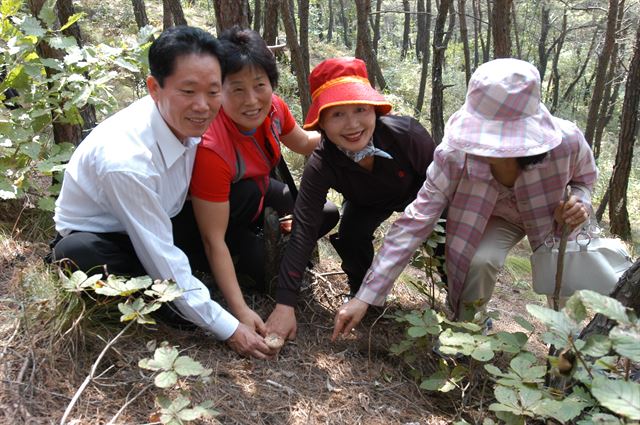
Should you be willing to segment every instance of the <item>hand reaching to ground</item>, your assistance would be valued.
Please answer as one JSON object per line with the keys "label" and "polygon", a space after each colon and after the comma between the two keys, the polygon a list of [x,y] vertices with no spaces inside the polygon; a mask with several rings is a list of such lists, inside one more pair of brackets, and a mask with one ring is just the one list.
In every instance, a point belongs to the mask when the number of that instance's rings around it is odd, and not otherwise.
{"label": "hand reaching to ground", "polygon": [[264,338],[258,334],[248,326],[242,323],[240,323],[234,333],[226,342],[234,351],[241,355],[253,357],[259,359],[265,359],[270,358],[272,354],[270,349],[265,342]]}
{"label": "hand reaching to ground", "polygon": [[367,303],[357,298],[353,298],[348,302],[340,307],[340,308],[336,314],[334,321],[334,330],[331,339],[333,343],[339,335],[346,337],[363,318],[369,306]]}

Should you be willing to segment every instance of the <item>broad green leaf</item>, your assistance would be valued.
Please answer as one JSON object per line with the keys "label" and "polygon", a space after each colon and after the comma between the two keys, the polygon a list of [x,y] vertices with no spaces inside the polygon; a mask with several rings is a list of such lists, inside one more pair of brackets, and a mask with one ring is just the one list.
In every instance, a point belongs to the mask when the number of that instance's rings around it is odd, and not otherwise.
{"label": "broad green leaf", "polygon": [[520,316],[516,316],[515,318],[514,316],[514,321],[524,329],[529,332],[533,332],[535,329],[535,327],[525,319],[524,318]]}
{"label": "broad green leaf", "polygon": [[19,151],[21,153],[26,155],[33,160],[37,160],[40,154],[42,146],[39,142],[31,142],[29,143],[25,143],[21,145]]}
{"label": "broad green leaf", "polygon": [[[76,93],[77,94],[70,99],[70,104],[72,104],[79,108],[80,108],[86,105],[88,100],[92,94],[93,87],[89,83]],[[64,106],[69,105],[68,103]]]}
{"label": "broad green leaf", "polygon": [[150,277],[146,276],[137,277],[124,281],[124,278],[112,275],[109,275],[103,286],[95,289],[96,293],[108,296],[121,296],[125,297],[148,287],[153,283]]}
{"label": "broad green leaf", "polygon": [[83,12],[79,12],[81,13],[76,13],[69,17],[69,18],[65,24],[59,29],[59,31],[63,31],[85,16],[87,15]]}
{"label": "broad green leaf", "polygon": [[39,199],[38,198],[37,205],[40,210],[53,212],[55,208],[55,199],[51,197],[43,197]]}
{"label": "broad green leaf", "polygon": [[175,360],[174,365],[174,369],[179,375],[184,376],[197,376],[202,374],[205,370],[205,369],[200,362],[194,360],[187,356],[180,356]]}
{"label": "broad green leaf", "polygon": [[424,337],[424,336],[428,335],[427,329],[423,326],[413,326],[407,329],[407,331],[408,335],[414,338]]}
{"label": "broad green leaf", "polygon": [[539,404],[535,407],[534,412],[538,415],[547,418],[551,417],[562,423],[567,423],[578,416],[586,406],[586,403],[580,401],[575,399],[570,399],[568,398],[562,401],[559,401],[548,399],[541,400]]}
{"label": "broad green leaf", "polygon": [[555,344],[553,345],[564,347],[568,338],[574,336],[580,329],[577,323],[570,318],[562,311],[558,312],[552,309],[538,305],[528,304],[526,307],[529,313],[538,319],[548,328],[551,333],[560,338],[562,342],[559,341],[551,335],[543,335],[545,342]]}
{"label": "broad green leaf", "polygon": [[19,10],[23,0],[2,0],[0,10],[0,14],[4,17],[12,16],[16,14]]}
{"label": "broad green leaf", "polygon": [[155,377],[154,382],[157,387],[162,388],[167,388],[171,387],[177,383],[177,374],[172,370],[164,371],[160,373]]}
{"label": "broad green leaf", "polygon": [[120,318],[120,322],[125,322],[133,320],[138,316],[138,313],[136,309],[134,309],[130,303],[119,303],[118,308],[122,315]]}
{"label": "broad green leaf", "polygon": [[601,376],[596,376],[592,382],[591,393],[600,403],[603,406],[615,413],[633,420],[640,420],[640,383],[630,381],[614,380]]}
{"label": "broad green leaf", "polygon": [[19,27],[23,31],[25,35],[32,36],[37,38],[41,38],[46,33],[45,29],[41,25],[40,21],[32,16],[26,16],[23,20]]}
{"label": "broad green leaf", "polygon": [[183,290],[179,288],[175,282],[171,281],[163,281],[159,282],[157,281],[152,285],[150,290],[145,291],[145,295],[153,297],[156,297],[156,301],[160,303],[169,302],[174,300],[179,297],[183,294]]}
{"label": "broad green leaf", "polygon": [[491,346],[491,342],[488,340],[480,343],[471,353],[471,357],[477,360],[482,362],[486,362],[490,360],[494,357],[494,352]]}
{"label": "broad green leaf", "polygon": [[542,392],[538,389],[525,387],[518,387],[519,398],[519,402],[523,409],[527,410],[532,411],[541,400],[543,396]]}
{"label": "broad green leaf", "polygon": [[[78,45],[77,40],[73,37],[69,36],[59,35],[49,38],[49,44],[54,48],[67,51],[72,48],[76,47],[77,49]],[[64,61],[69,63],[66,60]]]}
{"label": "broad green leaf", "polygon": [[524,417],[519,416],[509,412],[497,411],[496,413],[496,417],[504,422],[505,425],[526,425]]}
{"label": "broad green leaf", "polygon": [[632,362],[640,362],[640,330],[638,327],[626,326],[616,326],[610,331],[609,336],[615,351],[619,354],[630,359]]}
{"label": "broad green leaf", "polygon": [[131,72],[136,73],[140,71],[139,67],[137,66],[133,63],[122,58],[117,58],[113,63]]}
{"label": "broad green leaf", "polygon": [[160,395],[156,397],[156,403],[163,409],[169,409],[171,405],[172,401],[171,399],[166,396],[162,395]]}
{"label": "broad green leaf", "polygon": [[587,316],[587,310],[579,295],[575,294],[568,299],[566,304],[563,310],[564,310],[567,315],[577,322],[583,321]]}
{"label": "broad green leaf", "polygon": [[586,339],[585,344],[580,351],[584,354],[594,357],[600,357],[608,354],[611,349],[611,341],[608,336],[603,335],[595,334],[591,335]]}
{"label": "broad green leaf", "polygon": [[188,407],[191,403],[189,399],[182,395],[178,395],[172,402],[170,408],[172,411],[177,412]]}
{"label": "broad green leaf", "polygon": [[448,372],[444,370],[437,371],[428,378],[422,381],[420,388],[431,391],[437,391],[446,393],[454,389],[455,385],[450,381]]}
{"label": "broad green leaf", "polygon": [[484,367],[486,371],[495,376],[501,377],[503,376],[507,376],[507,375],[503,373],[500,369],[492,364],[485,364]]}
{"label": "broad green leaf", "polygon": [[577,422],[577,425],[624,425],[624,422],[620,419],[612,415],[608,414],[601,413],[597,413],[589,417],[585,420],[581,420]]}
{"label": "broad green leaf", "polygon": [[63,67],[61,61],[57,59],[51,58],[42,58],[40,61],[42,64],[44,66],[57,71],[63,71]]}
{"label": "broad green leaf", "polygon": [[71,290],[75,290],[81,287],[82,282],[86,281],[88,277],[83,271],[79,270],[73,273],[69,278],[63,273],[60,274],[61,278],[61,282],[64,289]]}
{"label": "broad green leaf", "polygon": [[590,290],[582,290],[577,292],[578,295],[587,308],[588,308],[595,313],[599,313],[622,324],[631,323],[626,312],[626,308],[617,300]]}
{"label": "broad green leaf", "polygon": [[527,335],[521,332],[512,333],[500,331],[495,334],[496,340],[502,344],[496,348],[506,352],[515,354],[519,353],[522,348],[527,343],[528,339]]}
{"label": "broad green leaf", "polygon": [[47,28],[54,28],[57,21],[57,16],[55,6],[57,0],[46,0],[41,9],[38,15],[39,18],[43,21]]}

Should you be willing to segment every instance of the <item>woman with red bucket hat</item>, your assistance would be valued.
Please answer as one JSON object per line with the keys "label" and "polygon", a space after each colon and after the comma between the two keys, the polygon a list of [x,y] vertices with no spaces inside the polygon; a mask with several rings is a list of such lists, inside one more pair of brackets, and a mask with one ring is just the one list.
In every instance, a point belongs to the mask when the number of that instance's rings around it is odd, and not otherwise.
{"label": "woman with red bucket hat", "polygon": [[[341,308],[336,316],[333,338],[348,334],[360,321],[369,305],[381,305],[416,247],[429,236],[441,212],[448,207],[446,231],[446,262],[448,281],[448,301],[457,319],[465,319],[489,302],[495,285],[497,273],[511,248],[526,235],[533,250],[543,244],[551,229],[560,229],[564,223],[574,230],[585,222],[591,209],[590,196],[597,174],[593,155],[580,130],[572,123],[552,116],[540,101],[540,75],[533,65],[516,59],[499,59],[482,64],[474,73],[469,83],[465,104],[449,118],[442,143],[437,148],[425,182],[416,199],[390,229],[355,298]],[[567,202],[563,202],[566,185],[571,187],[572,194]]]}
{"label": "woman with red bucket hat", "polygon": [[352,294],[356,293],[373,258],[373,232],[395,211],[402,211],[414,198],[425,180],[426,170],[432,160],[435,144],[426,129],[415,119],[405,116],[388,115],[393,106],[370,85],[364,61],[353,58],[332,58],[322,62],[314,68],[309,78],[312,95],[312,104],[306,118],[304,129],[321,131],[322,139],[306,165],[294,211],[293,229],[281,264],[276,295],[277,305],[267,321],[267,333],[293,339],[296,332],[295,306],[304,270],[316,242],[322,209],[329,189],[334,189],[342,194],[344,199],[339,230],[329,238],[341,258]]}

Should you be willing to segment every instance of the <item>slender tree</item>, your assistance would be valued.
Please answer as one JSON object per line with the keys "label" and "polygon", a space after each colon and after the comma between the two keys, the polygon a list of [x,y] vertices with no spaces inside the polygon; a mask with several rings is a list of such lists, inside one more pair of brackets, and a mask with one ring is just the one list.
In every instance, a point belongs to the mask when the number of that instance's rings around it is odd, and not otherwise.
{"label": "slender tree", "polygon": [[341,24],[343,31],[343,38],[344,44],[347,48],[351,48],[351,42],[349,34],[349,28],[346,15],[344,3],[344,0],[339,0],[340,6],[340,16]]}
{"label": "slender tree", "polygon": [[426,19],[425,4],[425,0],[417,0],[416,5],[417,14],[416,19],[416,39],[415,46],[416,58],[420,60],[422,57],[424,45],[424,40],[426,36],[425,31]]}
{"label": "slender tree", "polygon": [[311,103],[311,99],[309,91],[308,79],[309,73],[308,68],[305,68],[303,56],[298,40],[294,21],[290,9],[288,0],[280,0],[280,13],[287,38],[287,45],[290,51],[292,64],[297,81],[302,110],[302,115],[306,116]]}
{"label": "slender tree", "polygon": [[558,68],[559,61],[564,43],[567,30],[567,13],[566,8],[563,15],[562,27],[559,38],[555,44],[555,53],[552,62],[551,79],[550,77],[548,87],[551,87],[551,94],[550,109],[551,113],[555,113],[558,105],[559,91],[561,75]]}
{"label": "slender tree", "polygon": [[304,66],[308,73],[310,64],[309,63],[310,59],[309,58],[309,0],[298,0],[298,9],[299,31],[298,30],[299,38],[299,42],[302,54],[303,62]]}
{"label": "slender tree", "polygon": [[380,24],[381,18],[382,0],[376,0],[376,11],[373,24],[373,48],[377,55],[380,36]]}
{"label": "slender tree", "polygon": [[490,60],[490,54],[492,42],[492,32],[493,24],[492,13],[491,0],[486,0],[487,14],[487,20],[486,43],[486,49],[483,49],[483,63],[484,63]]}
{"label": "slender tree", "polygon": [[355,56],[363,60],[366,64],[370,82],[373,87],[377,84],[382,91],[386,87],[386,83],[377,60],[377,58],[372,46],[368,20],[370,9],[370,0],[356,0],[357,25],[356,46]]}
{"label": "slender tree", "polygon": [[262,19],[262,1],[260,0],[255,0],[254,7],[253,29],[255,31],[259,33],[260,33],[261,29]]}
{"label": "slender tree", "polygon": [[615,34],[618,6],[618,0],[609,0],[609,9],[608,9],[606,30],[604,44],[599,55],[595,73],[596,75],[592,92],[592,96],[589,108],[585,131],[585,139],[590,146],[592,145],[599,111],[604,91],[608,66],[615,43]]}
{"label": "slender tree", "polygon": [[495,0],[492,18],[492,30],[494,42],[494,58],[502,58],[511,56],[511,48],[510,31],[511,24],[510,13],[512,0]]}
{"label": "slender tree", "polygon": [[463,44],[464,61],[465,73],[465,82],[468,84],[471,74],[471,64],[467,25],[466,22],[466,13],[465,0],[458,0],[458,11],[459,19],[460,37]]}
{"label": "slender tree", "polygon": [[512,0],[511,5],[511,27],[513,28],[513,32],[515,40],[516,48],[516,56],[518,59],[522,58],[522,51],[520,41],[520,30],[518,26],[517,17],[516,6],[516,2]]}
{"label": "slender tree", "polygon": [[638,109],[640,102],[640,25],[638,25],[636,33],[633,56],[628,71],[620,122],[621,127],[615,162],[613,169],[610,186],[609,215],[611,232],[626,240],[631,240],[631,231],[627,206],[627,193],[633,157],[634,145],[637,137],[638,123]]}
{"label": "slender tree", "polygon": [[426,14],[425,31],[425,37],[423,41],[424,45],[421,49],[423,53],[418,97],[416,103],[416,113],[421,113],[423,107],[426,89],[426,84],[430,62],[430,38],[431,16],[431,0],[426,0],[425,9]]}
{"label": "slender tree", "polygon": [[548,59],[547,48],[546,44],[550,28],[550,9],[547,0],[541,0],[541,27],[540,36],[538,40],[538,68],[540,75],[541,81],[544,81]]}
{"label": "slender tree", "polygon": [[566,89],[562,97],[562,101],[567,101],[569,97],[573,92],[577,84],[583,77],[586,69],[589,63],[595,49],[596,43],[599,37],[599,32],[597,26],[594,26],[592,38],[589,47],[588,51],[582,64],[580,68],[572,75],[576,75]]}
{"label": "slender tree", "polygon": [[409,41],[411,29],[411,6],[409,0],[402,0],[403,5],[404,17],[404,22],[402,44],[401,53],[400,55],[401,59],[405,59],[409,49]]}
{"label": "slender tree", "polygon": [[144,0],[132,0],[133,9],[136,22],[137,26],[139,29],[149,25],[149,21],[146,13],[146,9],[145,5]]}
{"label": "slender tree", "polygon": [[443,94],[445,87],[442,79],[444,58],[447,45],[445,44],[446,38],[444,32],[444,28],[447,15],[453,0],[441,0],[438,6],[433,39],[433,55],[432,78],[431,114],[432,136],[437,145],[442,141],[444,130],[444,104]]}
{"label": "slender tree", "polygon": [[334,22],[333,0],[328,0],[328,21],[327,38],[327,42],[331,42],[333,38]]}

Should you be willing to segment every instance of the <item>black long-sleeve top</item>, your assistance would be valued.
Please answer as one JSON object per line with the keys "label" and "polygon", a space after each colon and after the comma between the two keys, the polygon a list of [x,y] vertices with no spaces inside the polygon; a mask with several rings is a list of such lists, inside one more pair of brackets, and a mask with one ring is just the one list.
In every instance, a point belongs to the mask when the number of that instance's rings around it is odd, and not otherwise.
{"label": "black long-sleeve top", "polygon": [[318,232],[322,219],[322,213],[328,190],[332,188],[341,193],[345,199],[359,206],[385,210],[402,211],[416,196],[425,179],[427,169],[433,158],[435,143],[425,128],[414,118],[406,116],[385,115],[377,119],[373,139],[374,146],[390,154],[392,159],[375,156],[373,171],[368,171],[350,159],[331,142],[324,138],[311,156],[304,170],[299,193],[295,204],[292,234],[290,238],[280,267],[276,298],[277,303],[293,306],[296,304],[301,282],[305,268],[316,242]]}

